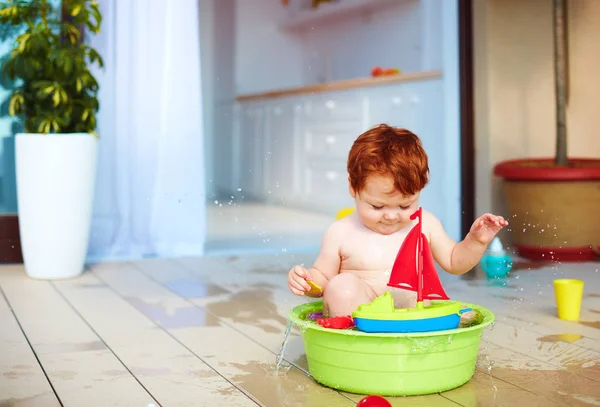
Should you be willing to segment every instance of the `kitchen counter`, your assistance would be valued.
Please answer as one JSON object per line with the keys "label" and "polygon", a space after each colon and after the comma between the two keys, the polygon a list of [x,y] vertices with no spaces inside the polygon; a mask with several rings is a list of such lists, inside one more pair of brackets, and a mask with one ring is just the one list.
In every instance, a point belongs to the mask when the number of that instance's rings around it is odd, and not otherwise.
{"label": "kitchen counter", "polygon": [[310,94],[351,89],[365,87],[386,85],[400,82],[404,82],[441,77],[443,73],[440,69],[433,71],[424,71],[388,76],[358,78],[354,79],[336,81],[327,83],[270,91],[258,93],[239,95],[236,99],[237,102],[253,101],[305,94]]}

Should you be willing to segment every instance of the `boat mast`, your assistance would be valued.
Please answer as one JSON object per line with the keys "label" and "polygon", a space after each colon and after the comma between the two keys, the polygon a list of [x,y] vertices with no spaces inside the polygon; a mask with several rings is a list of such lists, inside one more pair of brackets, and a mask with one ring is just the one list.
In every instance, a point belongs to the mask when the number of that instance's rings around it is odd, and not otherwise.
{"label": "boat mast", "polygon": [[422,306],[423,298],[422,299],[423,277],[422,273],[423,263],[423,248],[422,221],[422,217],[421,219],[422,210],[420,207],[417,212],[418,224],[417,254],[417,307]]}

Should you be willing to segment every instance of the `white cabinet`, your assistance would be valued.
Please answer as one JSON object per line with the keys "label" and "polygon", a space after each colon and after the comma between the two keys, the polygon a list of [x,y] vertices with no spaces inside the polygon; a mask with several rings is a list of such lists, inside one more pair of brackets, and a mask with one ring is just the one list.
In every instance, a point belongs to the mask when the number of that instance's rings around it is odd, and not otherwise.
{"label": "white cabinet", "polygon": [[264,183],[262,187],[263,197],[273,203],[288,205],[299,195],[298,187],[299,181],[295,179],[298,165],[296,152],[297,136],[295,132],[295,103],[288,101],[275,101],[265,106],[266,117],[265,122],[265,131],[263,135],[266,145],[264,151]]}
{"label": "white cabinet", "polygon": [[349,195],[346,166],[347,157],[352,144],[359,134],[364,131],[364,120],[365,96],[355,91],[347,91],[308,96],[304,98],[304,109],[300,118],[300,123],[299,127],[301,131],[303,164],[301,168],[302,188],[303,193],[300,202],[304,207],[315,207],[332,214],[342,207],[353,205],[353,201]]}
{"label": "white cabinet", "polygon": [[314,209],[333,214],[342,207],[354,205],[349,195],[346,166],[348,153],[355,139],[364,131],[377,124],[384,123],[409,129],[421,138],[429,157],[431,176],[430,184],[422,194],[422,206],[435,212],[444,205],[443,173],[448,166],[459,165],[459,156],[453,163],[445,159],[444,149],[447,141],[444,136],[443,84],[441,77],[428,80],[395,83],[386,86],[366,87],[361,89],[268,99],[258,102],[243,102],[238,105],[239,110],[235,151],[239,161],[235,172],[238,183],[250,196],[274,203]]}
{"label": "white cabinet", "polygon": [[392,126],[411,129],[409,99],[404,86],[392,86],[387,88],[383,88],[379,90],[376,95],[370,95],[368,109],[369,113],[368,122],[369,127],[382,123],[388,124]]}
{"label": "white cabinet", "polygon": [[264,172],[264,156],[265,106],[258,104],[244,105],[237,109],[233,151],[233,188],[243,191],[242,195],[247,199],[263,199],[263,194],[265,173]]}

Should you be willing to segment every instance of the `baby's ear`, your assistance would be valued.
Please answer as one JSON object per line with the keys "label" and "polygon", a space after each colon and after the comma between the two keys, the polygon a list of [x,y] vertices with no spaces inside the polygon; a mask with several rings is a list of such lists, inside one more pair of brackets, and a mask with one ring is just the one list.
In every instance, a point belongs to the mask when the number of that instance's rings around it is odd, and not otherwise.
{"label": "baby's ear", "polygon": [[350,181],[350,178],[348,178],[348,186],[350,195],[353,199],[356,198],[356,192],[353,188]]}

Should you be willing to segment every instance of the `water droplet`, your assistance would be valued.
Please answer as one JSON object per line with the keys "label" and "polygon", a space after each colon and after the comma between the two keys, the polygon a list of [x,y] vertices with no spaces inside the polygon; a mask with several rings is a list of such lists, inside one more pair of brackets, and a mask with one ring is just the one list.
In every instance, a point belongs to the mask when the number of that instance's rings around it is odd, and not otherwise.
{"label": "water droplet", "polygon": [[240,192],[242,191],[242,188],[237,188],[237,191]]}

